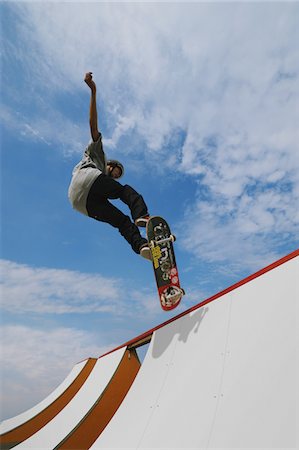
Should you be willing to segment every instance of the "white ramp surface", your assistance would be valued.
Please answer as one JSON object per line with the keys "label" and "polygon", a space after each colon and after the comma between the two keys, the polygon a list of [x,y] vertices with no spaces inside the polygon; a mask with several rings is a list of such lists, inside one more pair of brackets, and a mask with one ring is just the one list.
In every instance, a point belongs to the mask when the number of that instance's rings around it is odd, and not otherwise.
{"label": "white ramp surface", "polygon": [[117,368],[121,360],[126,349],[122,348],[98,360],[91,373],[86,381],[77,394],[63,410],[51,421],[39,431],[31,437],[15,447],[15,449],[26,449],[51,450],[58,446],[61,442],[80,422],[89,411],[98,399],[106,387]]}
{"label": "white ramp surface", "polygon": [[153,337],[144,362],[126,398],[109,424],[91,448],[96,449],[159,449],[265,448],[296,449],[296,403],[298,399],[298,382],[296,378],[296,356],[298,349],[296,322],[298,311],[298,288],[299,260],[297,256],[202,307],[181,317],[156,331]]}

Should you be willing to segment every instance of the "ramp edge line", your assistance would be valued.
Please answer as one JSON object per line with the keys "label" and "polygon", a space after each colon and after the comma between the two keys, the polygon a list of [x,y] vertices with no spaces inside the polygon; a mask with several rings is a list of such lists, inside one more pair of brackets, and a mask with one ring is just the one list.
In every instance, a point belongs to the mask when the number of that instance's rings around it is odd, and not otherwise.
{"label": "ramp edge line", "polygon": [[144,344],[138,344],[141,342],[149,343],[154,332],[190,313],[222,297],[228,293],[246,284],[270,271],[299,256],[299,249],[294,250],[294,251],[250,275],[208,298],[193,306],[185,311],[170,319],[164,322],[119,346],[107,352],[99,357],[99,359],[124,347],[134,348],[135,344],[137,347]]}

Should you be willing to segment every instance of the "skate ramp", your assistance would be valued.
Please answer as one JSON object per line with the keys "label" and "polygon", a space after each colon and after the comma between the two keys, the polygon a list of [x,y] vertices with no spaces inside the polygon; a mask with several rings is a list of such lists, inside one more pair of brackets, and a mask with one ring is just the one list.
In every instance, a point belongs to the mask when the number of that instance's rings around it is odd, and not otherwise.
{"label": "skate ramp", "polygon": [[298,351],[296,339],[296,317],[298,301],[298,277],[299,269],[298,256],[253,279],[195,310],[186,314],[155,331],[147,355],[133,386],[116,414],[91,449],[181,449],[226,448],[277,448],[284,449],[296,447],[296,403],[298,395],[296,373],[296,355]]}
{"label": "skate ramp", "polygon": [[[38,431],[15,448],[20,449],[135,449],[216,449],[224,448],[293,449],[298,448],[298,425],[295,406],[298,402],[298,381],[296,377],[296,359],[298,355],[298,342],[297,327],[299,294],[298,290],[299,254],[298,250],[291,254],[195,306],[187,311],[126,343],[96,360],[95,366],[72,400],[51,420]],[[150,345],[141,368],[134,348],[150,341]]]}

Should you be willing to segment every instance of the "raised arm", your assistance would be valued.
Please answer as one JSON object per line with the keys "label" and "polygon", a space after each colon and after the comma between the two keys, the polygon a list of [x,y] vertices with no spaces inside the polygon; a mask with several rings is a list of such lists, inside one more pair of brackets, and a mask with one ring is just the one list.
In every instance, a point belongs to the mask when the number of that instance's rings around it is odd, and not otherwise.
{"label": "raised arm", "polygon": [[96,85],[92,78],[92,72],[87,72],[85,76],[84,80],[91,90],[90,109],[89,121],[90,125],[91,137],[95,143],[98,139],[100,135],[98,128],[97,108],[96,103]]}

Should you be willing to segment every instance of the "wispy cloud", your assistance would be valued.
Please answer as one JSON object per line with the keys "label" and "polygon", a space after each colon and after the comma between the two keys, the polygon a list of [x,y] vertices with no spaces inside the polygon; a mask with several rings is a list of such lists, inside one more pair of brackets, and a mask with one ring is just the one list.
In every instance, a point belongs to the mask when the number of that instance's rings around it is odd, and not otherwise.
{"label": "wispy cloud", "polygon": [[42,106],[38,106],[38,112],[34,114],[27,112],[14,111],[10,108],[4,106],[1,111],[0,118],[3,126],[10,130],[14,130],[17,122],[19,137],[32,142],[40,142],[57,149],[57,151],[66,155],[70,155],[74,153],[82,154],[83,151],[89,138],[87,127],[81,127],[64,116],[58,111],[46,109]]}
{"label": "wispy cloud", "polygon": [[[238,153],[237,149],[226,148],[226,159],[220,163],[222,147],[210,149],[206,147],[197,159],[198,166],[203,153],[207,155],[207,163],[201,166],[202,177],[198,191],[197,198],[188,210],[181,226],[182,238],[187,248],[199,257],[209,261],[223,261],[228,260],[253,269],[258,260],[262,263],[267,262],[278,255],[282,247],[289,242],[295,242],[298,235],[299,218],[298,211],[299,202],[298,187],[298,172],[299,166],[296,155],[292,154],[296,147],[289,147],[289,150],[265,149],[261,148],[259,155],[254,156],[252,148],[248,148],[247,156],[242,160],[235,162],[234,155]],[[276,249],[276,254],[270,249]]]}
{"label": "wispy cloud", "polygon": [[122,310],[120,303],[121,293],[121,284],[120,280],[110,278],[106,278],[100,275],[95,275],[79,273],[66,270],[43,268],[36,268],[23,264],[19,264],[11,261],[1,260],[2,278],[2,294],[3,298],[2,307],[4,310],[16,313],[21,313],[32,312],[41,314],[48,313],[56,314],[77,313],[104,312],[116,313]]}
{"label": "wispy cloud", "polygon": [[108,347],[102,344],[99,335],[70,328],[56,328],[48,330],[25,326],[5,325],[1,331],[1,400],[2,405],[1,419],[12,417],[35,405],[53,391],[63,380],[76,363],[89,357],[97,357],[107,351]]}
{"label": "wispy cloud", "polygon": [[[46,86],[57,91],[70,90],[83,92],[82,76],[86,70],[93,70],[98,84],[100,98],[104,100],[104,107],[110,114],[110,130],[118,140],[132,129],[142,135],[149,149],[158,150],[175,127],[186,129],[191,140],[205,137],[215,133],[234,135],[247,128],[248,121],[263,138],[279,124],[290,106],[296,104],[295,89],[298,72],[295,38],[297,9],[296,5],[238,4],[188,4],[144,4],[140,3],[119,5],[103,3],[84,5],[79,3],[74,5],[49,3],[45,5],[31,3],[20,6],[17,10],[23,24],[21,31],[24,44],[31,47],[30,61],[23,61],[28,71],[35,54],[40,63],[37,67],[36,75],[41,83],[38,93]],[[68,20],[71,7],[73,20]],[[66,28],[71,39],[65,37]],[[290,128],[297,122],[294,117]],[[87,33],[84,23],[89,24]],[[290,87],[293,95],[289,97]],[[265,24],[264,15],[268,18]]]}
{"label": "wispy cloud", "polygon": [[53,314],[57,315],[70,314],[106,313],[118,317],[125,316],[144,317],[144,313],[154,316],[159,314],[156,289],[140,288],[131,288],[129,280],[105,277],[99,274],[90,274],[67,270],[41,267],[36,267],[0,259],[2,300],[1,305],[2,310],[16,314]]}
{"label": "wispy cloud", "polygon": [[[31,84],[38,80],[36,96],[46,87],[50,92],[82,92],[85,88],[82,77],[86,70],[93,70],[98,85],[99,99],[106,121],[106,146],[116,151],[120,146],[133,158],[146,162],[139,167],[157,166],[159,171],[172,169],[192,178],[198,186],[196,199],[190,200],[182,228],[191,237],[184,240],[186,249],[201,258],[218,261],[232,258],[241,263],[245,252],[250,265],[257,258],[263,260],[272,247],[279,248],[279,242],[294,241],[298,228],[299,183],[298,112],[299,94],[297,28],[299,9],[297,3],[205,3],[175,4],[125,3],[120,5],[103,3],[81,4],[29,3],[15,7],[22,25],[19,30],[23,45],[31,47],[30,60],[23,60]],[[66,135],[69,147],[78,150],[84,139],[81,131],[74,133],[74,127],[60,116],[55,139],[64,148]],[[54,129],[44,124],[56,115],[52,110],[42,121],[26,121],[32,132],[30,138],[41,136],[49,143]],[[31,75],[32,60],[39,61],[35,80]],[[179,129],[183,138],[170,146],[172,137]],[[12,50],[22,60],[20,48]]]}

